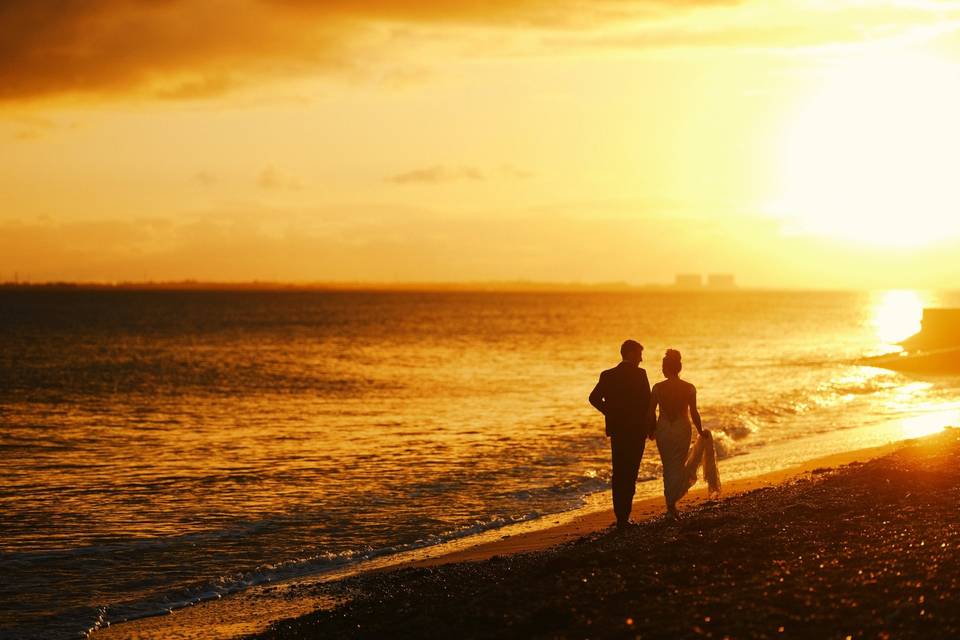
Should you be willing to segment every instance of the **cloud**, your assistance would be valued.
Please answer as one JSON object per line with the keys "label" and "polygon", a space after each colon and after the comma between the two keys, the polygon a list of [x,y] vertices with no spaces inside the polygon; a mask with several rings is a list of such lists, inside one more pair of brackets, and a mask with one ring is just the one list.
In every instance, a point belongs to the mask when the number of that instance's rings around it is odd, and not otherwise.
{"label": "cloud", "polygon": [[400,185],[423,184],[437,184],[464,181],[480,181],[485,180],[485,175],[481,170],[475,167],[464,166],[458,167],[448,167],[439,165],[417,169],[401,173],[388,177],[387,181]]}
{"label": "cloud", "polygon": [[212,187],[218,182],[218,178],[214,173],[204,170],[202,170],[195,173],[193,177],[194,182],[203,187]]}
{"label": "cloud", "polygon": [[[156,99],[187,100],[217,96],[259,82],[296,77],[347,75],[372,79],[387,87],[404,87],[431,74],[414,58],[419,44],[442,42],[461,54],[488,55],[513,50],[506,40],[490,33],[531,34],[535,53],[568,52],[580,50],[734,46],[801,47],[884,37],[919,28],[956,29],[957,9],[955,3],[907,2],[765,3],[755,0],[467,0],[89,0],[0,0],[0,104],[64,96],[145,96]],[[477,31],[476,43],[465,37],[464,29]],[[725,11],[708,11],[702,15],[692,10],[720,7]]]}
{"label": "cloud", "polygon": [[508,164],[505,164],[500,166],[499,170],[501,175],[508,178],[517,179],[525,179],[533,177],[535,174],[531,171]]}
{"label": "cloud", "polygon": [[543,35],[541,43],[547,51],[604,50],[637,50],[679,48],[725,48],[729,47],[784,50],[841,45],[854,45],[882,40],[903,41],[928,40],[957,30],[960,6],[944,3],[866,3],[837,1],[820,5],[741,3],[725,12],[713,15],[711,20],[688,22],[649,22],[631,25],[626,29],[613,29],[598,33],[556,33]]}
{"label": "cloud", "polygon": [[738,4],[738,0],[488,0],[484,2],[473,0],[446,0],[442,2],[427,0],[330,0],[323,2],[312,0],[273,0],[273,4],[295,8],[309,15],[336,16],[406,23],[431,24],[460,24],[494,26],[516,26],[540,28],[582,29],[620,21],[668,14],[694,7]]}
{"label": "cloud", "polygon": [[401,185],[429,185],[459,182],[482,181],[494,178],[518,180],[528,179],[534,176],[534,172],[509,164],[503,164],[494,169],[487,171],[471,166],[463,166],[451,167],[443,165],[436,165],[412,170],[400,173],[387,177],[386,181]]}
{"label": "cloud", "polygon": [[39,139],[44,137],[49,133],[56,130],[66,128],[76,128],[76,123],[62,124],[56,121],[46,118],[34,115],[11,118],[11,122],[15,123],[18,127],[13,134],[14,139],[20,141],[30,141]]}
{"label": "cloud", "polygon": [[390,41],[391,29],[405,26],[450,27],[523,27],[580,30],[631,18],[660,16],[694,6],[727,4],[729,0],[500,0],[480,3],[470,0],[435,2],[428,0],[142,0],[2,0],[0,10],[0,101],[16,101],[66,95],[141,94],[159,98],[184,99],[213,96],[261,79],[343,72],[356,68],[360,60],[375,64],[378,42],[383,65],[397,58],[398,45]]}
{"label": "cloud", "polygon": [[856,248],[815,238],[783,237],[775,220],[758,221],[747,233],[742,223],[701,218],[612,217],[530,210],[506,215],[452,215],[417,207],[380,206],[319,208],[306,211],[269,207],[273,215],[267,221],[259,208],[209,212],[191,217],[70,221],[50,219],[21,222],[0,219],[0,281],[18,273],[33,280],[154,280],[413,281],[500,281],[671,282],[678,272],[734,272],[742,285],[839,287],[942,286],[960,276],[955,259],[956,241],[918,253],[893,253],[880,249]]}
{"label": "cloud", "polygon": [[40,138],[44,135],[40,130],[36,129],[22,129],[17,131],[14,135],[15,139],[23,141],[35,140]]}
{"label": "cloud", "polygon": [[300,180],[279,170],[274,165],[269,165],[260,172],[258,179],[258,185],[262,188],[268,190],[298,190],[302,188]]}
{"label": "cloud", "polygon": [[341,65],[344,53],[336,25],[320,19],[303,23],[293,12],[259,0],[167,0],[160,2],[149,0],[27,0],[0,2],[0,99],[10,100],[64,94],[138,92],[172,99],[218,94],[259,74],[274,73],[282,74]]}

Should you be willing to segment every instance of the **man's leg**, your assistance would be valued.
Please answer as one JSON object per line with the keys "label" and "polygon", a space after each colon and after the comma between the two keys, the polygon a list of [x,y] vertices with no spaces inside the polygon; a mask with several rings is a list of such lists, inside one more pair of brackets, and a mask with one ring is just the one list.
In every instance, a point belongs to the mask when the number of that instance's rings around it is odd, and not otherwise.
{"label": "man's leg", "polygon": [[627,434],[611,436],[612,466],[612,487],[614,510],[617,520],[618,526],[623,526],[628,523],[635,491],[635,485],[645,444],[645,440],[642,435]]}
{"label": "man's leg", "polygon": [[614,435],[610,437],[612,465],[612,472],[611,483],[613,507],[618,526],[625,524],[629,516],[629,511],[624,515],[623,502],[624,481],[626,462],[624,459],[625,448],[620,436]]}
{"label": "man's leg", "polygon": [[643,435],[634,435],[629,436],[630,442],[628,450],[629,458],[627,470],[627,477],[625,481],[627,485],[627,497],[625,497],[625,506],[627,519],[631,511],[636,488],[636,483],[640,465],[645,446],[645,439]]}

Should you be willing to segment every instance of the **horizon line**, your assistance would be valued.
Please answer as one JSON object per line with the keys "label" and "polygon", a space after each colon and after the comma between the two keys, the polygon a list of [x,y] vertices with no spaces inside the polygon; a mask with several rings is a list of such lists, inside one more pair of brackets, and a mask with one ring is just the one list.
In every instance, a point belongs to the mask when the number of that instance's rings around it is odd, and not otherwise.
{"label": "horizon line", "polygon": [[[0,290],[19,289],[126,290],[211,291],[429,291],[526,292],[560,292],[593,291],[603,292],[654,291],[720,293],[755,291],[818,291],[831,292],[911,289],[911,287],[892,287],[885,289],[858,287],[753,286],[711,286],[707,284],[696,286],[654,283],[634,284],[626,282],[563,282],[524,280],[448,281],[277,281],[267,280],[227,281],[185,279],[181,280],[139,281],[76,281],[60,280],[38,281],[0,281]],[[915,287],[923,291],[928,287]],[[943,291],[951,289],[929,289]]]}

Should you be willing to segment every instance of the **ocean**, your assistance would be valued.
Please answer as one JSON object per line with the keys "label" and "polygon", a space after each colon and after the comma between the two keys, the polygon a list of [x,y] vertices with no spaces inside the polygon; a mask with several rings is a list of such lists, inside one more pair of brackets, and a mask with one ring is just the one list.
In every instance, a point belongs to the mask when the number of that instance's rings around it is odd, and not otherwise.
{"label": "ocean", "polygon": [[[77,638],[101,624],[158,613],[276,579],[346,568],[368,557],[388,555],[578,508],[609,485],[609,451],[601,417],[586,402],[600,371],[618,363],[620,342],[631,337],[645,345],[644,365],[653,383],[660,379],[660,357],[668,346],[683,352],[684,378],[696,384],[705,426],[716,432],[723,478],[756,474],[829,453],[922,435],[960,421],[960,376],[923,377],[859,366],[856,357],[896,350],[895,342],[918,330],[922,306],[960,306],[960,294],[927,292],[622,291],[574,292],[160,291],[9,288],[0,293],[0,638]],[[652,442],[642,462],[640,493],[657,493],[659,462]]]}

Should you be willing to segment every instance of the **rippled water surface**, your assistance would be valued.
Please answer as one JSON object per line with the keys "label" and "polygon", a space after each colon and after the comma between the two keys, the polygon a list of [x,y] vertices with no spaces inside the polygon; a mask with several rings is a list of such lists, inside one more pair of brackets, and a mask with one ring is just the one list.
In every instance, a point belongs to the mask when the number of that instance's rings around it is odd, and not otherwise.
{"label": "rippled water surface", "polygon": [[[960,304],[960,297],[941,294],[803,293],[760,292],[462,293],[71,291],[7,290],[0,296],[0,637],[76,637],[99,622],[149,614],[277,577],[304,573],[576,507],[587,494],[607,489],[608,453],[602,422],[585,401],[599,371],[617,363],[619,342],[630,336],[644,343],[650,380],[659,380],[659,355],[669,346],[684,351],[685,377],[698,385],[704,421],[720,435],[721,470],[772,465],[761,453],[818,433],[828,442],[877,424],[873,440],[919,434],[957,417],[958,379],[918,378],[856,366],[853,357],[890,349],[888,342],[912,332],[920,304]],[[659,469],[654,449],[644,457],[642,475],[653,478]]]}

